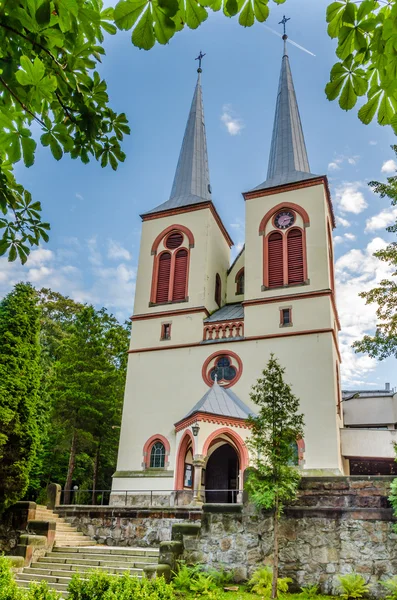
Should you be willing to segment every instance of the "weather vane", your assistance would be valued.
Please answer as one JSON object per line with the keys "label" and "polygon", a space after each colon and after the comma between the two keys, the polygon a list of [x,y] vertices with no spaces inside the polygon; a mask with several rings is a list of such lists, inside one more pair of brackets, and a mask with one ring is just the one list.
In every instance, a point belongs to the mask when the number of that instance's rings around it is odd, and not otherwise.
{"label": "weather vane", "polygon": [[194,59],[199,61],[199,65],[198,72],[200,73],[202,72],[201,65],[202,60],[206,54],[204,52],[204,55],[200,49],[200,52],[198,56]]}
{"label": "weather vane", "polygon": [[282,20],[278,23],[283,25],[283,33],[285,37],[286,35],[286,24],[290,19],[291,18],[286,18],[286,16],[284,15]]}

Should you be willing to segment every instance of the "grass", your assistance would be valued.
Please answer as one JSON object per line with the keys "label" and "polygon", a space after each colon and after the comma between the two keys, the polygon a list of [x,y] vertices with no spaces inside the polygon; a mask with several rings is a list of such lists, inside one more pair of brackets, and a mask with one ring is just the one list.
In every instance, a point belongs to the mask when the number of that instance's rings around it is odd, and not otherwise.
{"label": "grass", "polygon": [[[257,594],[248,592],[245,586],[239,586],[239,591],[233,592],[222,592],[220,596],[220,600],[262,600],[263,597]],[[302,594],[298,593],[289,593],[285,594],[279,594],[279,600],[308,600]],[[331,596],[319,595],[314,596],[314,600],[331,600],[334,598]],[[183,598],[187,600],[197,600],[199,596],[192,594],[183,594]],[[234,584],[230,584],[230,587],[234,587]]]}

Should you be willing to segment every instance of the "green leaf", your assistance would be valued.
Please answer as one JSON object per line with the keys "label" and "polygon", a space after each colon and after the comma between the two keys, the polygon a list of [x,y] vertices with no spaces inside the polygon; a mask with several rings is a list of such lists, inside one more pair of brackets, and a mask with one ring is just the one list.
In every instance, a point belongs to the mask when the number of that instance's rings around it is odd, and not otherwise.
{"label": "green leaf", "polygon": [[148,50],[154,46],[155,42],[155,37],[153,29],[153,21],[151,11],[149,6],[145,11],[132,33],[132,43],[136,46],[142,49]]}
{"label": "green leaf", "polygon": [[250,27],[254,24],[255,20],[254,11],[251,2],[251,0],[248,0],[245,5],[239,16],[239,24],[245,27]]}
{"label": "green leaf", "polygon": [[357,19],[359,22],[376,8],[377,3],[373,0],[363,0],[358,9],[357,15]]}
{"label": "green leaf", "polygon": [[37,21],[40,25],[47,25],[50,23],[51,13],[51,5],[50,0],[44,0],[36,11],[35,16],[35,17]]}
{"label": "green leaf", "polygon": [[354,90],[354,88],[350,78],[347,79],[340,96],[339,103],[340,107],[344,110],[351,110],[355,105],[357,101],[357,96]]}
{"label": "green leaf", "polygon": [[366,125],[370,123],[373,119],[377,111],[380,99],[380,91],[377,95],[372,97],[367,103],[362,106],[358,112],[358,116],[361,121]]}
{"label": "green leaf", "polygon": [[231,16],[229,17],[235,16],[238,12],[238,5],[237,0],[226,0],[224,3],[224,12],[226,16]]}
{"label": "green leaf", "polygon": [[175,33],[175,23],[166,15],[153,3],[152,5],[153,11],[153,15],[155,19],[154,31],[156,36],[157,41],[161,44],[166,44]]}
{"label": "green leaf", "polygon": [[63,154],[62,148],[61,146],[56,139],[55,136],[51,135],[49,144],[52,154],[56,160],[60,160],[62,158]]}
{"label": "green leaf", "polygon": [[386,93],[384,93],[379,107],[378,114],[378,122],[380,126],[389,125],[394,117],[395,111],[391,103],[390,99]]}
{"label": "green leaf", "polygon": [[339,2],[333,2],[328,6],[326,14],[326,19],[329,24],[328,27],[328,33],[331,38],[338,37],[340,29],[342,25],[342,19],[346,4]]}
{"label": "green leaf", "polygon": [[8,257],[8,261],[10,262],[14,262],[16,260],[17,256],[17,251],[15,245],[11,245]]}
{"label": "green leaf", "polygon": [[206,9],[199,4],[196,0],[186,0],[185,18],[187,26],[192,29],[196,29],[201,23],[207,19],[208,15]]}
{"label": "green leaf", "polygon": [[254,0],[254,12],[256,19],[260,22],[262,22],[266,21],[269,15],[269,8],[267,2],[267,0]]}
{"label": "green leaf", "polygon": [[334,80],[330,82],[326,85],[325,90],[327,98],[331,101],[336,99],[339,95],[342,87],[344,83],[344,78],[340,78]]}
{"label": "green leaf", "polygon": [[117,32],[117,27],[114,25],[105,21],[102,21],[101,23],[101,27],[108,33],[111,35],[115,35]]}
{"label": "green leaf", "polygon": [[34,163],[34,154],[36,147],[36,142],[32,138],[28,137],[21,137],[21,141],[23,157],[24,163],[26,167],[31,167]]}
{"label": "green leaf", "polygon": [[352,52],[354,47],[355,32],[355,28],[345,27],[345,26],[340,29],[339,35],[338,46],[336,52],[337,56],[342,59],[346,59]]}
{"label": "green leaf", "polygon": [[127,30],[131,29],[136,22],[143,10],[143,9],[147,4],[147,0],[121,0],[116,6],[114,10],[114,17],[116,25],[119,29],[123,30]]}

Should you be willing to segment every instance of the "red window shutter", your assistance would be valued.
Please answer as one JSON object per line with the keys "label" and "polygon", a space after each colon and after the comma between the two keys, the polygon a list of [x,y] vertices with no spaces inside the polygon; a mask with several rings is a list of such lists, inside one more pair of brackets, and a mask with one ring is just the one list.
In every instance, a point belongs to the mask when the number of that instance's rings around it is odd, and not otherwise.
{"label": "red window shutter", "polygon": [[188,253],[186,249],[181,249],[176,253],[175,258],[175,269],[174,274],[173,293],[172,300],[184,300],[186,296],[187,280]]}
{"label": "red window shutter", "polygon": [[288,258],[288,284],[303,283],[304,281],[304,270],[303,247],[303,241],[302,232],[297,229],[293,229],[288,234],[287,240]]}
{"label": "red window shutter", "polygon": [[276,287],[284,285],[283,270],[283,239],[281,233],[275,232],[270,235],[268,239],[268,281],[269,287]]}
{"label": "red window shutter", "polygon": [[171,260],[171,255],[167,252],[162,254],[159,258],[158,273],[157,283],[156,298],[156,302],[160,303],[168,301],[169,287],[170,278]]}
{"label": "red window shutter", "polygon": [[179,247],[182,244],[183,240],[183,235],[178,232],[174,232],[170,234],[166,240],[165,244],[168,249],[175,249]]}

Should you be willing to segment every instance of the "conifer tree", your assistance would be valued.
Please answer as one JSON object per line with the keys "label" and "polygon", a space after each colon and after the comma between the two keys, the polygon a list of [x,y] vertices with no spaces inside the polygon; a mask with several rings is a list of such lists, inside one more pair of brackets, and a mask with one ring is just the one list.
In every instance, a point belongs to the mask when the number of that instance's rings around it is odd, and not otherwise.
{"label": "conifer tree", "polygon": [[300,477],[300,473],[294,464],[295,460],[297,440],[303,437],[303,415],[299,413],[299,399],[293,394],[289,385],[283,381],[284,370],[272,353],[262,376],[253,387],[250,395],[251,399],[259,408],[257,416],[249,418],[251,433],[247,443],[252,452],[253,458],[253,468],[249,473],[246,488],[252,501],[260,508],[271,509],[274,513],[273,573],[272,590],[272,598],[277,598],[279,521],[285,503],[291,501],[296,498]]}
{"label": "conifer tree", "polygon": [[39,416],[41,375],[39,338],[40,326],[40,311],[37,305],[37,293],[30,284],[20,283],[0,303],[0,483],[0,513],[24,496],[29,483],[29,474],[35,457],[39,439],[39,430],[37,421]]}

